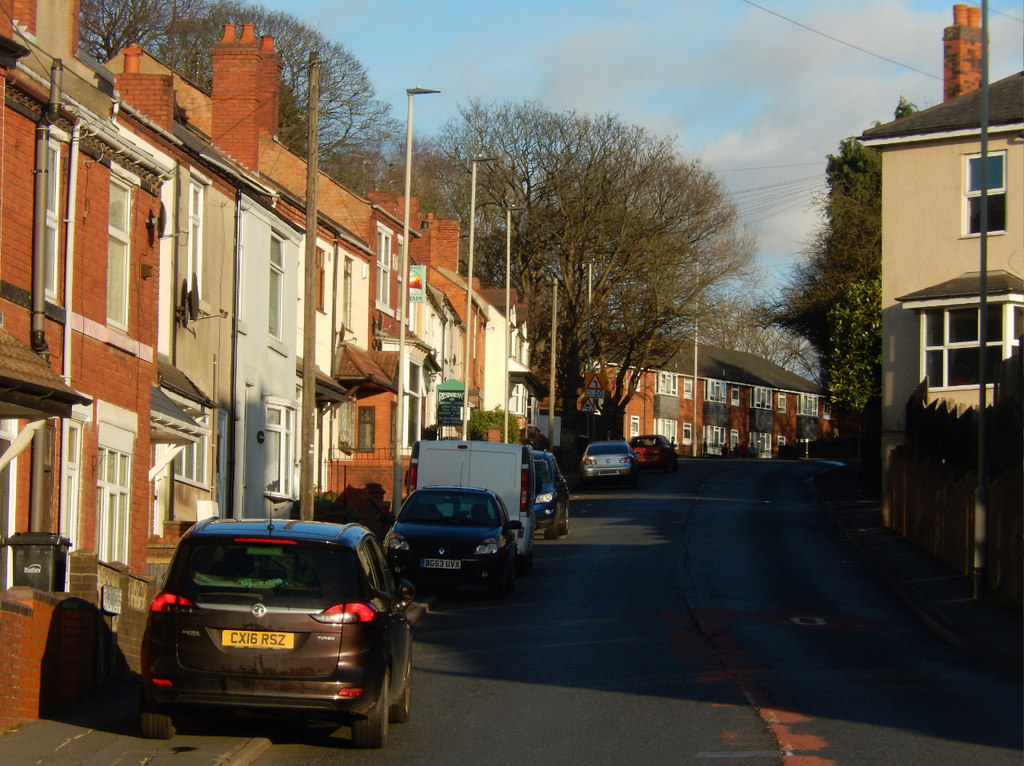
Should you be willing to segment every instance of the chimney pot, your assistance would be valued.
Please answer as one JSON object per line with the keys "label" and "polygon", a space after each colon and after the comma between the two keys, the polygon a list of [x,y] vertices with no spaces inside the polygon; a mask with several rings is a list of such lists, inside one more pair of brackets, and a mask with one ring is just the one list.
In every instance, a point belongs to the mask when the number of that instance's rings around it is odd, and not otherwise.
{"label": "chimney pot", "polygon": [[260,42],[260,50],[265,53],[272,53],[274,50],[274,36],[266,35],[261,37]]}
{"label": "chimney pot", "polygon": [[141,47],[127,47],[123,49],[124,65],[123,72],[129,74],[140,73],[140,67],[142,51]]}
{"label": "chimney pot", "polygon": [[242,24],[242,36],[240,41],[244,43],[255,43],[255,24]]}
{"label": "chimney pot", "polygon": [[981,7],[972,7],[967,8],[968,21],[967,25],[971,27],[981,29]]}
{"label": "chimney pot", "polygon": [[225,43],[235,42],[236,29],[234,24],[224,24],[222,39],[218,42]]}
{"label": "chimney pot", "polygon": [[965,26],[968,22],[968,6],[965,4],[956,4],[953,6],[954,22],[954,26]]}

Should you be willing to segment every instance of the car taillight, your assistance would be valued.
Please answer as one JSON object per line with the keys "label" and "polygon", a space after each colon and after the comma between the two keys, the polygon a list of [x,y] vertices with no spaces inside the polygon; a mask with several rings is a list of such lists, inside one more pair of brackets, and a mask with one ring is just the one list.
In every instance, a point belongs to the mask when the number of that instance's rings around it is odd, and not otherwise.
{"label": "car taillight", "polygon": [[316,621],[332,624],[351,624],[371,622],[377,614],[377,610],[372,605],[360,602],[353,602],[334,605],[320,613],[312,616]]}
{"label": "car taillight", "polygon": [[519,507],[520,513],[527,511],[527,502],[529,491],[529,472],[527,468],[523,468],[521,471],[521,482],[520,505]]}
{"label": "car taillight", "polygon": [[150,611],[156,613],[172,613],[180,610],[196,608],[194,602],[186,598],[170,592],[165,591],[159,594],[151,603]]}
{"label": "car taillight", "polygon": [[596,459],[591,457],[586,457],[583,461],[584,466],[585,465],[592,465],[597,463]]}
{"label": "car taillight", "polygon": [[407,486],[409,490],[413,490],[417,488],[418,470],[418,465],[410,465],[408,476]]}

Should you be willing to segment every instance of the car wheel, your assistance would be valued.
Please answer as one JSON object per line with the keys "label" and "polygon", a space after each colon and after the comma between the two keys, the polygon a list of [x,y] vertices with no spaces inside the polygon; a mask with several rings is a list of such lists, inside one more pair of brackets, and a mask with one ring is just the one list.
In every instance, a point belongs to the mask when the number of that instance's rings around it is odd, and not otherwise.
{"label": "car wheel", "polygon": [[569,533],[569,516],[568,509],[566,509],[561,522],[557,522],[558,534],[562,536],[567,536]]}
{"label": "car wheel", "polygon": [[556,518],[545,530],[544,539],[549,540],[556,539],[558,535],[557,516],[556,512]]}
{"label": "car wheel", "polygon": [[511,565],[506,567],[502,577],[491,583],[488,590],[491,596],[498,598],[504,598],[510,589],[510,583],[514,584],[515,568],[515,562]]}
{"label": "car wheel", "polygon": [[171,715],[157,711],[143,699],[140,699],[139,724],[141,736],[148,739],[158,739],[167,740],[175,736],[176,729]]}
{"label": "car wheel", "polygon": [[378,699],[365,718],[354,719],[351,724],[352,740],[355,747],[362,749],[376,749],[383,748],[387,742],[389,717],[387,700],[387,696],[390,680],[390,672],[386,670]]}
{"label": "car wheel", "polygon": [[412,673],[411,650],[408,658],[405,676],[405,681],[401,692],[399,696],[391,705],[388,710],[389,723],[407,723],[410,718],[412,683]]}

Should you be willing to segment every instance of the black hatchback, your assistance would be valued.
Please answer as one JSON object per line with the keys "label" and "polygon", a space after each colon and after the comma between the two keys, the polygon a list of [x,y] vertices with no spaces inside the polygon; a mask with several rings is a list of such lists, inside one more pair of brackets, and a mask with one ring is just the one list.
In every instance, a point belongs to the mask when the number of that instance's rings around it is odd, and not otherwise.
{"label": "black hatchback", "polygon": [[332,718],[351,725],[353,743],[358,747],[384,747],[390,722],[403,722],[409,719],[411,692],[412,635],[406,612],[414,596],[411,584],[394,579],[377,540],[365,526],[282,520],[246,521],[213,519],[194,525],[178,543],[162,590],[153,600],[143,640],[140,726],[143,737],[168,738],[175,734],[175,717],[184,712],[242,711]]}

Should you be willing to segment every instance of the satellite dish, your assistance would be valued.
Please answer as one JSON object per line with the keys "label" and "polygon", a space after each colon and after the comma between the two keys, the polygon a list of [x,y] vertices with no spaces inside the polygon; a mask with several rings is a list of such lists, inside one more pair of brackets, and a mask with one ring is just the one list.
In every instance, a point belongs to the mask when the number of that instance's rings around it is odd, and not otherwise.
{"label": "satellite dish", "polygon": [[190,319],[195,320],[199,317],[199,294],[197,274],[193,271],[191,289],[188,294],[188,313]]}
{"label": "satellite dish", "polygon": [[188,280],[183,280],[181,288],[181,295],[178,309],[179,319],[183,327],[187,328],[189,319],[189,313],[188,309],[189,299]]}

